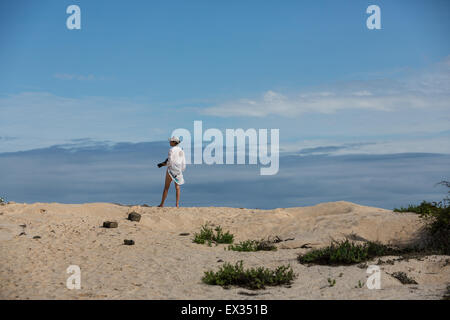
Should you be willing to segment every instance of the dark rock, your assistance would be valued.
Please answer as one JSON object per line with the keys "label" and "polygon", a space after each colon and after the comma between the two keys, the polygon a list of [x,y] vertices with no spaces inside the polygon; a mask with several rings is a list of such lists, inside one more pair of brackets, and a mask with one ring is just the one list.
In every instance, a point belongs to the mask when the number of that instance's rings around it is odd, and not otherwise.
{"label": "dark rock", "polygon": [[38,236],[34,236],[33,239],[40,239],[42,237]]}
{"label": "dark rock", "polygon": [[103,227],[106,228],[116,228],[118,227],[118,223],[114,221],[106,221],[103,223]]}
{"label": "dark rock", "polygon": [[130,212],[128,216],[128,220],[133,221],[139,222],[141,218],[141,215],[135,212]]}
{"label": "dark rock", "polygon": [[217,262],[224,262],[222,261],[224,260],[221,259],[217,260]]}
{"label": "dark rock", "polygon": [[183,236],[187,236],[191,234],[189,233],[181,233],[178,235]]}
{"label": "dark rock", "polygon": [[134,240],[124,240],[124,245],[134,245],[135,244]]}
{"label": "dark rock", "polygon": [[19,236],[26,235],[26,233],[25,232],[21,232],[19,235]]}
{"label": "dark rock", "polygon": [[239,291],[238,294],[248,296],[256,296],[260,294],[256,292],[255,292]]}

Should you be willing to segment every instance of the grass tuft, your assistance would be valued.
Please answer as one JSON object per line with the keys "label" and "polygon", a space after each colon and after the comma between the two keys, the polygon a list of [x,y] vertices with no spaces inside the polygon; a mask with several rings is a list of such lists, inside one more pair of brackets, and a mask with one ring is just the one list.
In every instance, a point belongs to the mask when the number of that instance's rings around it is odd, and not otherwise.
{"label": "grass tuft", "polygon": [[193,242],[200,244],[208,243],[209,246],[213,242],[217,244],[222,243],[229,244],[233,243],[234,239],[234,235],[229,233],[228,231],[224,233],[221,227],[219,226],[214,229],[212,229],[207,223],[201,227],[200,233],[194,233],[194,237]]}
{"label": "grass tuft", "polygon": [[237,244],[228,246],[228,250],[244,252],[265,251],[276,251],[277,249],[275,245],[271,242],[267,240],[247,240],[241,242]]}
{"label": "grass tuft", "polygon": [[298,261],[303,264],[335,265],[347,265],[360,263],[371,259],[378,256],[395,255],[401,253],[401,250],[389,247],[385,245],[375,242],[368,242],[361,244],[356,244],[347,240],[339,242],[338,241],[334,242],[328,247],[313,250],[305,254],[298,256]]}
{"label": "grass tuft", "polygon": [[280,266],[273,270],[263,267],[244,269],[242,260],[233,265],[229,263],[224,263],[217,272],[211,271],[206,271],[202,280],[205,283],[211,285],[218,285],[225,288],[231,286],[237,286],[255,290],[256,289],[263,289],[267,286],[274,286],[288,284],[296,277],[291,267],[289,266]]}
{"label": "grass tuft", "polygon": [[331,278],[329,278],[327,279],[329,286],[330,287],[334,287],[336,283],[336,280]]}

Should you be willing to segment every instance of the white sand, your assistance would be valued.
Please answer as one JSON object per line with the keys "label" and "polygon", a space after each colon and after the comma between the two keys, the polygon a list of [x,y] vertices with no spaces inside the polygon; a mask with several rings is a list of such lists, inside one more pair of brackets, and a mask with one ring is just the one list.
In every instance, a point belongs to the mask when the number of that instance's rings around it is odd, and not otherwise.
{"label": "white sand", "polygon": [[[303,245],[314,247],[328,245],[332,239],[341,239],[352,233],[368,240],[376,240],[385,243],[407,243],[417,236],[421,223],[417,215],[410,213],[394,213],[389,210],[362,206],[347,202],[333,202],[310,207],[266,210],[207,207],[203,208],[182,208],[128,207],[105,203],[75,205],[53,203],[11,204],[0,206],[0,299],[7,299],[325,299],[440,299],[450,281],[450,256],[433,256],[381,265],[381,289],[355,288],[360,280],[364,285],[367,278],[366,270],[355,266],[330,267],[326,266],[303,266],[296,261],[298,254],[307,252]],[[204,271],[217,268],[223,264],[219,260],[232,263],[243,260],[246,267],[264,266],[273,268],[282,264],[290,264],[298,276],[290,287],[269,287],[264,290],[252,291],[240,288],[225,289],[201,283]],[[209,247],[191,242],[194,235],[207,220],[236,235],[236,241],[276,236],[296,239],[277,243],[278,250],[273,252],[243,252],[225,251],[223,245]],[[68,265],[78,265],[81,269],[81,290],[69,290],[66,286]],[[396,271],[403,271],[416,280],[419,285],[404,285],[388,274]],[[132,222],[125,219],[131,210],[142,214],[141,222]],[[120,224],[117,229],[101,228],[105,220],[115,220]],[[123,239],[133,239],[137,243],[133,246],[123,246]],[[327,278],[337,279],[335,287],[328,287]],[[242,292],[257,294],[252,296],[243,295]],[[190,236],[179,236],[186,231]],[[394,257],[383,257],[384,262]]]}

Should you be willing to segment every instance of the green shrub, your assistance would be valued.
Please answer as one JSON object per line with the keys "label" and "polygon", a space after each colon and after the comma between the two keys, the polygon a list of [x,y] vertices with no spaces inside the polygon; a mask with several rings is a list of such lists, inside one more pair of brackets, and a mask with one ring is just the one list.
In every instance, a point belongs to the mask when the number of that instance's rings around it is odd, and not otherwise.
{"label": "green shrub", "polygon": [[375,242],[368,242],[361,244],[357,244],[350,242],[348,239],[340,242],[334,242],[328,247],[313,250],[303,255],[298,255],[298,261],[303,264],[335,265],[344,265],[360,263],[371,259],[378,256],[393,255],[401,253],[401,250],[389,247],[385,245]]}
{"label": "green shrub", "polygon": [[2,197],[0,197],[0,205],[6,204],[6,199]]}
{"label": "green shrub", "polygon": [[440,211],[441,207],[440,208],[441,203],[435,202],[431,202],[423,201],[418,205],[410,205],[407,207],[394,208],[393,211],[396,212],[411,212],[416,213],[422,215],[427,215],[434,214]]}
{"label": "green shrub", "polygon": [[280,266],[273,270],[263,267],[244,269],[242,260],[234,265],[227,263],[220,267],[217,272],[211,271],[206,271],[202,280],[205,283],[211,285],[218,285],[224,287],[233,286],[233,285],[251,289],[263,289],[267,286],[273,286],[286,284],[290,284],[292,280],[296,277],[291,267],[289,266]]}
{"label": "green shrub", "polygon": [[[427,234],[426,245],[426,249],[432,252],[440,254],[450,254],[450,198],[448,196],[439,202],[428,202],[424,201],[419,205],[410,205],[406,208],[394,209],[395,212],[414,212],[421,215],[420,216],[426,223],[425,230]],[[450,182],[446,181],[441,181],[440,184],[450,188]],[[450,189],[447,193],[450,194]]]}
{"label": "green shrub", "polygon": [[426,219],[426,229],[429,236],[427,240],[427,245],[429,249],[438,253],[449,255],[450,253],[450,207],[447,207],[440,212],[436,214],[431,214],[423,217]]}
{"label": "green shrub", "polygon": [[229,244],[233,243],[234,239],[234,235],[228,232],[228,230],[225,234],[220,226],[217,227],[213,230],[207,223],[201,227],[200,233],[195,233],[194,236],[193,242],[200,244],[204,244],[206,241],[210,246],[212,242],[217,244],[222,243]]}
{"label": "green shrub", "polygon": [[261,251],[273,251],[277,250],[276,246],[271,242],[267,240],[247,240],[237,244],[228,246],[228,250],[244,252]]}

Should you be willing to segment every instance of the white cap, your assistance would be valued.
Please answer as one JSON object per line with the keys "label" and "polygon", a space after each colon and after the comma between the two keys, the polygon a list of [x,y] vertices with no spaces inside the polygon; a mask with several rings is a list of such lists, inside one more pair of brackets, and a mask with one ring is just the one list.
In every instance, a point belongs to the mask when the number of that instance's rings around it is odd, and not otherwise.
{"label": "white cap", "polygon": [[170,140],[168,141],[173,142],[180,143],[180,141],[179,137],[174,136],[168,139]]}

